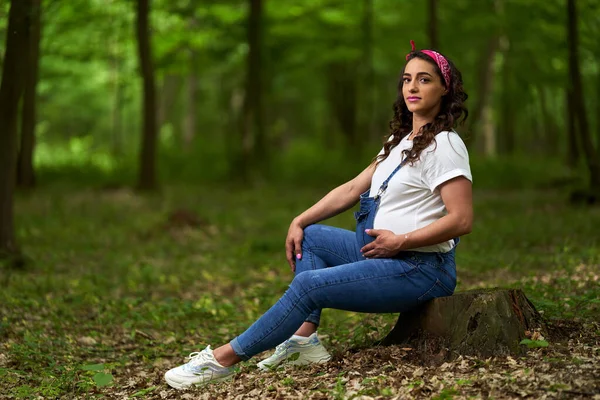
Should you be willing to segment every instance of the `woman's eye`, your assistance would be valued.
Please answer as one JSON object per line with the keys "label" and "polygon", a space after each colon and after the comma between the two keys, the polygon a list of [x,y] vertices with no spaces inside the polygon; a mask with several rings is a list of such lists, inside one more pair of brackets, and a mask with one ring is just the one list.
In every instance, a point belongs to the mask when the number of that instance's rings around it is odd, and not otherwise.
{"label": "woman's eye", "polygon": [[429,79],[427,78],[421,78],[421,80],[419,80],[423,83],[425,83],[429,82]]}
{"label": "woman's eye", "polygon": [[408,78],[404,78],[403,81],[405,83],[407,83],[411,80]]}

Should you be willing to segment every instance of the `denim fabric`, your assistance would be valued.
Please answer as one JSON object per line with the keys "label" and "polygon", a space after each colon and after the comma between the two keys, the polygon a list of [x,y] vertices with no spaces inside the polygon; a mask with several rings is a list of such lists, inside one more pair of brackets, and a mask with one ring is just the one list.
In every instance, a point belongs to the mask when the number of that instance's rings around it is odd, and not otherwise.
{"label": "denim fabric", "polygon": [[362,256],[355,232],[322,225],[312,225],[304,229],[303,252],[302,259],[296,262],[296,275],[288,289],[280,299],[248,329],[230,342],[235,352],[241,359],[246,360],[259,353],[272,348],[288,339],[306,320],[318,325],[321,308],[332,308],[358,312],[381,313],[403,312],[433,298],[451,295],[456,285],[454,249],[447,253],[402,252],[394,258],[366,259]]}
{"label": "denim fabric", "polygon": [[372,229],[374,226],[374,221],[377,210],[379,206],[380,200],[380,196],[369,197],[369,191],[368,191],[360,195],[360,206],[358,211],[354,213],[357,225],[356,226],[356,240],[361,248],[367,244],[372,242],[375,238],[369,235],[364,231],[367,229]]}

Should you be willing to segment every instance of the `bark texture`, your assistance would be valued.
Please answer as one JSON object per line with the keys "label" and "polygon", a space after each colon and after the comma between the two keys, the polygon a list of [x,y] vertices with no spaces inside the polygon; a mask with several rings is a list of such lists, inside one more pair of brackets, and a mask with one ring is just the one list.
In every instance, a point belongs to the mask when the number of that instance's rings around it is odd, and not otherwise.
{"label": "bark texture", "polygon": [[519,344],[522,339],[526,338],[525,331],[541,328],[543,334],[547,334],[547,329],[543,319],[521,290],[513,289],[486,289],[458,293],[452,296],[438,298],[424,304],[409,312],[401,314],[394,328],[382,341],[382,345],[398,344],[409,345],[425,355],[434,354],[444,359],[452,359],[462,355],[473,355],[483,357],[511,354],[516,355],[521,354],[527,347]]}
{"label": "bark texture", "polygon": [[568,39],[569,55],[569,76],[571,80],[574,108],[578,125],[578,132],[583,154],[585,155],[587,165],[589,172],[589,187],[590,191],[596,194],[600,193],[600,158],[596,149],[590,132],[583,95],[584,91],[582,85],[578,56],[578,35],[577,30],[578,22],[575,0],[567,0]]}
{"label": "bark texture", "polygon": [[[472,146],[476,141],[479,152],[487,155],[491,152],[494,144],[490,142],[494,140],[493,135],[486,131],[485,126],[488,122],[492,98],[493,83],[495,78],[494,61],[499,45],[499,35],[493,34],[485,48],[479,65],[477,93],[477,102],[474,107],[469,119],[469,132],[471,136],[467,137],[467,145]],[[484,122],[484,130],[477,126],[482,122]]]}
{"label": "bark texture", "polygon": [[149,0],[138,0],[137,5],[137,39],[141,73],[143,80],[143,115],[142,146],[140,154],[140,167],[138,181],[138,189],[143,190],[153,190],[157,188],[156,169],[156,149],[157,135],[156,102],[154,70],[152,59],[150,40],[149,14],[150,10]]}
{"label": "bark texture", "polygon": [[17,185],[24,188],[32,188],[35,184],[35,177],[33,163],[33,159],[35,143],[36,111],[36,91],[38,79],[39,49],[41,36],[40,17],[40,13],[41,9],[40,0],[31,0],[31,8],[28,14],[27,23],[29,26],[29,33],[27,51],[25,57],[27,62],[24,63],[24,86],[20,143],[18,154],[17,169]]}
{"label": "bark texture", "polygon": [[243,106],[241,159],[238,164],[244,169],[240,170],[245,174],[258,163],[264,164],[268,155],[266,149],[266,140],[264,134],[263,101],[263,88],[261,66],[262,68],[262,37],[263,5],[262,0],[249,0],[249,11],[247,23],[247,41],[249,48],[247,60],[247,68]]}
{"label": "bark texture", "polygon": [[18,108],[23,90],[23,70],[26,58],[26,52],[29,34],[27,19],[31,6],[31,0],[13,0],[10,7],[2,78],[0,86],[0,258],[12,258],[19,253],[14,232],[13,197],[16,174],[17,148],[18,135],[17,131],[18,119]]}
{"label": "bark texture", "polygon": [[575,168],[580,158],[580,151],[578,143],[578,136],[576,122],[576,112],[574,108],[574,95],[571,88],[567,88],[565,95],[567,115],[566,117],[567,125],[568,146],[567,163],[571,168]]}
{"label": "bark texture", "polygon": [[381,135],[376,129],[374,124],[376,112],[376,91],[375,73],[373,63],[374,37],[374,0],[363,0],[363,12],[361,24],[362,32],[362,50],[361,73],[362,77],[361,94],[361,106],[359,110],[361,123],[360,131],[365,132],[374,139],[379,139]]}

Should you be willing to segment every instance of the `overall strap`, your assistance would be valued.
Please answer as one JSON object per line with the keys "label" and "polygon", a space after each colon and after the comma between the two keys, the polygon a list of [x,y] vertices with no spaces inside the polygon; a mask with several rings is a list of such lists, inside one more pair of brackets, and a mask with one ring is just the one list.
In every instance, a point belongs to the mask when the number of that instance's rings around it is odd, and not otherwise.
{"label": "overall strap", "polygon": [[378,193],[376,194],[375,198],[378,198],[387,190],[388,184],[392,177],[400,170],[402,166],[406,163],[407,159],[405,159],[399,164],[389,176],[382,184],[379,189]]}

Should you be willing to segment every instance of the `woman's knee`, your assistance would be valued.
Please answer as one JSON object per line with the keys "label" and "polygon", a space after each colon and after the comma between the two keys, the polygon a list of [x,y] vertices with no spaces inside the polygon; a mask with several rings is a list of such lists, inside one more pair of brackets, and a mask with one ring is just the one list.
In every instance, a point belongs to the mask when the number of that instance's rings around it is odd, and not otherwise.
{"label": "woman's knee", "polygon": [[315,274],[317,271],[310,270],[298,273],[296,275],[290,284],[290,291],[294,294],[295,298],[294,302],[303,307],[309,310],[315,309],[316,307],[313,297],[313,289],[316,282],[315,278],[316,278]]}
{"label": "woman's knee", "polygon": [[304,228],[304,237],[302,245],[304,249],[309,249],[317,243],[320,242],[323,235],[323,231],[326,226],[319,224],[314,224],[308,226]]}
{"label": "woman's knee", "polygon": [[311,288],[315,281],[317,271],[313,270],[306,270],[308,271],[303,271],[296,274],[290,285],[298,295],[302,296],[304,294],[310,291]]}

